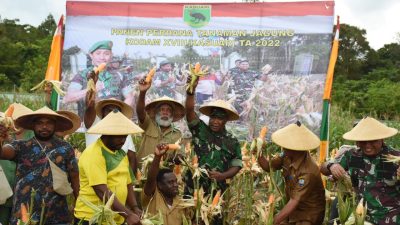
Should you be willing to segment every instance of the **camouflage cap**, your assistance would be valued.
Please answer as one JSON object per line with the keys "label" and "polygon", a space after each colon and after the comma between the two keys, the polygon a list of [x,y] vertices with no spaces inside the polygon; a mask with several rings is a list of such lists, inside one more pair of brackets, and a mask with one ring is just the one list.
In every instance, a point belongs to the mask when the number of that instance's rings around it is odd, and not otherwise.
{"label": "camouflage cap", "polygon": [[89,50],[90,53],[92,53],[98,49],[101,49],[112,50],[113,42],[109,40],[103,40],[105,41],[101,41],[94,43],[96,44],[93,44]]}

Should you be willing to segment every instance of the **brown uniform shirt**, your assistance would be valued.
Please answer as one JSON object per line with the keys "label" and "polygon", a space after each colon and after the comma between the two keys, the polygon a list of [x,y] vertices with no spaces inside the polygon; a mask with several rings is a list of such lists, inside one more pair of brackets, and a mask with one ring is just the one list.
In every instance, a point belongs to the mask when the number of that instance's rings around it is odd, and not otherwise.
{"label": "brown uniform shirt", "polygon": [[304,157],[292,161],[289,157],[279,157],[273,159],[273,165],[279,165],[279,167],[274,169],[279,169],[283,168],[283,173],[285,180],[285,188],[286,196],[291,199],[295,199],[299,201],[299,204],[294,212],[289,215],[289,222],[294,223],[302,221],[308,221],[316,225],[322,224],[325,210],[325,192],[319,170],[319,168],[315,162],[308,152]]}
{"label": "brown uniform shirt", "polygon": [[163,196],[159,191],[157,187],[153,196],[148,196],[142,191],[141,197],[142,201],[143,209],[147,209],[150,215],[155,215],[160,211],[163,217],[164,225],[181,225],[183,221],[183,216],[186,216],[186,218],[190,218],[193,213],[189,208],[185,208],[180,205],[181,198],[177,195],[173,200],[172,206],[168,206]]}
{"label": "brown uniform shirt", "polygon": [[181,138],[182,135],[180,131],[172,127],[172,126],[163,132],[162,132],[160,128],[153,119],[151,119],[147,114],[143,123],[139,123],[139,125],[144,131],[140,148],[137,154],[137,158],[140,163],[142,158],[154,153],[156,146],[160,143],[174,143]]}

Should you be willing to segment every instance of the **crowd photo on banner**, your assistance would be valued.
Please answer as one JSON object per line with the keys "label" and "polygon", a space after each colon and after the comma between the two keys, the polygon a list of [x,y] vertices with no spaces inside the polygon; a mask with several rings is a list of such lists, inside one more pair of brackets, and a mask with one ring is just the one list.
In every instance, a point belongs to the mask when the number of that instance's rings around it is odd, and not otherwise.
{"label": "crowd photo on banner", "polygon": [[42,82],[31,89],[41,91],[45,105],[35,110],[18,102],[11,103],[0,115],[0,225],[89,225],[96,224],[119,225],[320,225],[346,224],[400,225],[400,152],[391,146],[389,140],[398,134],[398,129],[373,116],[360,117],[338,135],[346,142],[338,150],[329,148],[331,91],[340,38],[339,17],[334,27],[334,1],[233,3],[147,3],[79,1],[67,0],[66,5],[67,19],[61,18],[53,38],[47,71]]}

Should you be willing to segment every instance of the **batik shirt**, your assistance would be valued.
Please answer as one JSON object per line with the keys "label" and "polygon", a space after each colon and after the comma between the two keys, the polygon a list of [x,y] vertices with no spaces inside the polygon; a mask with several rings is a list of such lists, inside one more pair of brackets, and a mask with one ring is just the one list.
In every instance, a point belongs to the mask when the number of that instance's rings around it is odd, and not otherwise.
{"label": "batik shirt", "polygon": [[352,182],[357,194],[358,200],[362,198],[367,202],[368,209],[367,216],[368,221],[378,225],[385,224],[393,225],[400,224],[400,182],[396,177],[396,173],[398,165],[389,162],[385,162],[385,155],[389,154],[397,156],[400,156],[400,152],[391,148],[384,146],[381,152],[375,157],[371,157],[363,156],[362,150],[358,149],[352,149],[344,153],[342,157],[338,158],[336,162],[341,164],[344,169],[349,172]]}
{"label": "batik shirt", "polygon": [[[196,155],[198,156],[199,167],[209,170],[214,170],[222,173],[235,166],[242,167],[242,159],[240,145],[237,139],[232,134],[228,133],[225,129],[221,132],[214,132],[201,120],[197,119],[188,124],[188,126],[192,134],[192,141]],[[207,194],[210,188],[211,180],[207,178],[201,178],[200,182]],[[226,190],[226,181],[221,182],[217,182],[219,189]]]}
{"label": "batik shirt", "polygon": [[[71,223],[72,219],[67,204],[66,197],[58,194],[53,189],[53,183],[51,169],[46,155],[61,169],[67,173],[74,172],[78,172],[77,163],[72,146],[66,142],[55,137],[53,137],[47,145],[39,145],[35,138],[24,141],[20,140],[12,142],[11,145],[15,151],[16,155],[15,160],[17,164],[16,173],[17,180],[14,195],[12,215],[10,223],[13,225],[17,224],[17,220],[20,216],[20,208],[22,203],[31,205],[30,201],[32,189],[36,191],[34,198],[32,220],[39,221],[42,207],[42,199],[45,204],[45,212],[44,217],[47,224],[56,224]],[[44,151],[41,150],[43,146]]]}

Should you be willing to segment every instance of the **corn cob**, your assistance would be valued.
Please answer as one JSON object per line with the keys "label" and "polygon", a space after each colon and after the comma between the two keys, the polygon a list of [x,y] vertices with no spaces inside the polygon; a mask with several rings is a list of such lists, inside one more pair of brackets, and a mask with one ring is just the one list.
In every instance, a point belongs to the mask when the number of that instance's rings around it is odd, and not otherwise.
{"label": "corn cob", "polygon": [[197,62],[194,67],[190,64],[189,65],[191,80],[190,84],[186,87],[186,90],[191,94],[193,94],[193,87],[195,83],[198,79],[200,77],[204,76],[208,71],[208,67],[203,70],[201,70],[201,66],[199,62]]}
{"label": "corn cob", "polygon": [[167,144],[167,150],[176,151],[174,150],[178,150],[182,147],[178,144]]}
{"label": "corn cob", "polygon": [[155,65],[148,73],[146,76],[145,81],[146,83],[150,83],[152,79],[155,74],[156,70],[156,69]]}

